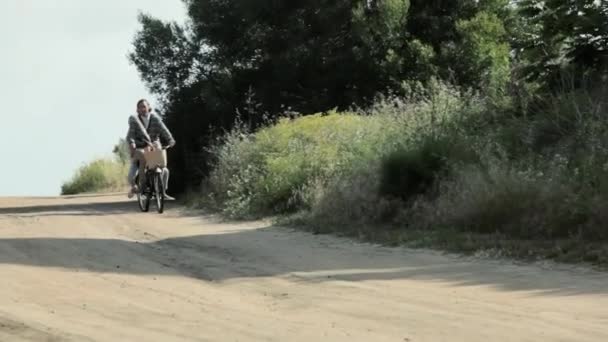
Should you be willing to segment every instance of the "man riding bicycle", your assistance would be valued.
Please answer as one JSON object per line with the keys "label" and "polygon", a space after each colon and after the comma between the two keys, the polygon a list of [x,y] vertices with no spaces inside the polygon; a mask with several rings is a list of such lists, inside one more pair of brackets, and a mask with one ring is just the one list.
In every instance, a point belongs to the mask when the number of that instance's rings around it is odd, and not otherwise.
{"label": "man riding bicycle", "polygon": [[[159,116],[153,113],[148,101],[144,99],[137,102],[137,115],[133,115],[129,117],[129,128],[126,139],[131,152],[131,166],[129,171],[128,178],[131,188],[128,195],[131,199],[145,181],[145,165],[146,165],[144,152],[158,148],[159,142],[166,142],[170,148],[176,143],[172,135]],[[165,186],[165,198],[169,200],[174,200],[174,198],[166,194],[166,189],[168,185],[169,175],[169,170],[165,169],[163,173],[163,179]],[[135,184],[135,179],[137,174],[139,174],[139,184]]]}

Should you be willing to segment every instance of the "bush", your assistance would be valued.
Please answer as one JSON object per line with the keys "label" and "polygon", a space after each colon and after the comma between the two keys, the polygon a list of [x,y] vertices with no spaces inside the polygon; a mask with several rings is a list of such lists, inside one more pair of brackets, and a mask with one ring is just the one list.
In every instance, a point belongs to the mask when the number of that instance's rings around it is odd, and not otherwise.
{"label": "bush", "polygon": [[[350,186],[357,186],[366,176],[365,189],[358,197],[375,198],[388,193],[403,199],[424,189],[432,178],[434,173],[442,170],[448,156],[463,156],[469,153],[455,150],[464,146],[455,122],[474,111],[461,94],[448,87],[438,85],[425,93],[413,92],[409,99],[387,98],[378,101],[371,110],[340,114],[333,112],[283,120],[254,134],[250,134],[241,128],[231,131],[214,150],[216,165],[208,180],[210,195],[216,207],[231,217],[246,217],[306,210],[322,215],[326,201],[322,196],[344,198],[340,192]],[[409,180],[404,182],[401,174],[406,174]],[[313,193],[321,189],[323,194]],[[369,169],[376,170],[370,175]],[[335,194],[327,191],[336,190]]]}
{"label": "bush", "polygon": [[308,197],[309,205],[304,217],[307,223],[313,225],[319,232],[336,226],[360,225],[390,222],[399,211],[402,204],[400,200],[382,196],[378,190],[380,185],[378,175],[379,171],[376,167],[362,168],[325,181],[320,181],[304,191]]}
{"label": "bush", "polygon": [[419,198],[415,205],[403,211],[402,221],[429,229],[442,228],[456,228],[463,231],[487,234],[497,234],[511,238],[530,239],[582,239],[586,241],[605,241],[608,237],[608,217],[599,209],[608,207],[608,147],[606,107],[606,86],[590,89],[578,89],[552,95],[537,103],[536,110],[529,118],[512,119],[495,127],[479,142],[476,154],[481,157],[478,162],[460,163],[451,168],[456,171],[441,180],[436,197]]}
{"label": "bush", "polygon": [[476,166],[463,167],[449,180],[443,181],[439,197],[431,201],[419,203],[417,216],[420,225],[427,228],[454,227],[464,231],[488,234],[498,234],[512,238],[527,239],[550,239],[579,238],[588,240],[608,238],[606,215],[601,214],[597,208],[608,205],[608,197],[589,188],[583,190],[565,169],[546,168],[545,172],[534,170],[518,168],[503,162],[495,161],[486,167]]}
{"label": "bush", "polygon": [[380,172],[381,182],[380,191],[382,195],[396,197],[405,201],[414,196],[423,194],[434,185],[436,179],[446,173],[452,163],[461,162],[472,162],[477,158],[469,145],[470,141],[457,133],[446,130],[440,136],[432,135],[423,136],[408,149],[403,148],[395,151],[383,158]]}
{"label": "bush", "polygon": [[219,146],[212,151],[217,161],[208,181],[209,188],[213,202],[225,213],[233,217],[246,217],[294,211],[306,205],[302,198],[302,190],[316,179],[326,179],[339,172],[354,158],[375,153],[366,144],[370,126],[363,124],[370,119],[354,114],[338,114],[334,112],[327,115],[316,114],[294,120],[284,119],[274,126],[265,128],[255,134],[249,134],[241,128],[230,132]]}
{"label": "bush", "polygon": [[76,173],[71,180],[62,185],[61,190],[61,195],[69,195],[85,193],[98,192],[115,191],[124,190],[127,186],[127,180],[128,164],[124,164],[110,159],[98,159],[80,168]]}

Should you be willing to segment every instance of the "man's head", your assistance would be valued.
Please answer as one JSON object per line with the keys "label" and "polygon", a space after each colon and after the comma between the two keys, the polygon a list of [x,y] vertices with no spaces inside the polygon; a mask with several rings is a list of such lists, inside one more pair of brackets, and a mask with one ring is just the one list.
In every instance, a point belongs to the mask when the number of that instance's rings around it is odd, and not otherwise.
{"label": "man's head", "polygon": [[149,103],[146,99],[142,99],[137,102],[137,113],[140,115],[147,115],[151,110],[151,108]]}

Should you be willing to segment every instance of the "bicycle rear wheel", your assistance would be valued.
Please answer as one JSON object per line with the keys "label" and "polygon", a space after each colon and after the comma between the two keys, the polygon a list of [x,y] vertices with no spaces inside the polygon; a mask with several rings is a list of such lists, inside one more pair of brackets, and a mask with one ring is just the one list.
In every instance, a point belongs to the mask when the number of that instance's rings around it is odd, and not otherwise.
{"label": "bicycle rear wheel", "polygon": [[[147,212],[149,211],[150,201],[151,194],[145,192],[145,186],[140,186],[140,187],[137,192],[137,198],[139,207],[142,212]],[[139,176],[137,176],[136,175],[135,184],[139,184]]]}

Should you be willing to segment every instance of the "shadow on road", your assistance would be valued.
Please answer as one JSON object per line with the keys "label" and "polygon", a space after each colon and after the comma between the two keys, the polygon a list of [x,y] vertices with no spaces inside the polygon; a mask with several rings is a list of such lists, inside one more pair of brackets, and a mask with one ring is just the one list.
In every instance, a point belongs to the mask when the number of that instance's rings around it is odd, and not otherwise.
{"label": "shadow on road", "polygon": [[[0,238],[0,267],[4,264],[62,268],[88,272],[145,275],[185,276],[205,281],[221,281],[259,277],[283,276],[298,282],[310,283],[333,281],[349,282],[382,281],[401,279],[447,283],[459,286],[489,286],[506,291],[524,291],[535,290],[542,294],[574,295],[592,293],[608,294],[607,274],[589,272],[544,270],[537,266],[516,266],[507,262],[471,261],[432,253],[392,248],[383,248],[327,236],[321,236],[276,227],[248,228],[242,224],[243,229],[205,234],[205,218],[201,217],[201,235],[168,238],[155,241],[131,241],[116,239],[70,238]],[[134,202],[119,202],[36,206],[0,209],[1,215],[67,215],[105,215],[136,212]],[[178,231],[182,218],[171,216],[172,231]]]}
{"label": "shadow on road", "polygon": [[9,207],[0,207],[0,215],[19,216],[19,215],[36,216],[59,216],[63,215],[76,216],[107,215],[111,215],[127,213],[134,213],[138,212],[137,202],[133,201],[119,201],[121,202],[81,203],[75,203],[40,205]]}

